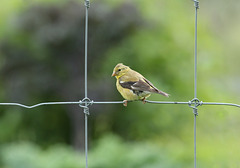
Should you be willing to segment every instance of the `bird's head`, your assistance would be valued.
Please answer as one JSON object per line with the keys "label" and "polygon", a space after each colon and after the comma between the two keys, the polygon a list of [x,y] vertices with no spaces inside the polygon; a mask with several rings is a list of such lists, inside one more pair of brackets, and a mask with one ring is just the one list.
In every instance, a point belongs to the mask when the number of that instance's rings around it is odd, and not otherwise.
{"label": "bird's head", "polygon": [[118,63],[120,64],[117,64],[113,70],[112,76],[116,76],[114,77],[119,78],[128,72],[130,69],[129,67],[122,64],[122,63]]}

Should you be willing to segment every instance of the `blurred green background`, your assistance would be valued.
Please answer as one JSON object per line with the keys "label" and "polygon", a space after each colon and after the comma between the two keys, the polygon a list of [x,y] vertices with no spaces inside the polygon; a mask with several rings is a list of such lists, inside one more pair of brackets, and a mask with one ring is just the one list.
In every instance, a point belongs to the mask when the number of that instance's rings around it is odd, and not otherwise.
{"label": "blurred green background", "polygon": [[[150,96],[150,100],[188,101],[193,98],[194,10],[193,2],[189,0],[184,1],[170,0],[99,0],[92,0],[89,12],[89,51],[88,68],[89,72],[88,85],[89,98],[96,101],[123,100],[115,87],[115,79],[111,77],[112,69],[116,64],[121,62],[140,72],[151,81],[157,87],[170,94],[170,99],[157,95]],[[83,0],[1,0],[0,5],[0,102],[17,102],[29,105],[49,101],[77,101],[84,98],[84,29],[85,9]],[[89,168],[188,168],[193,167],[193,118],[192,109],[185,105],[169,105],[143,104],[139,102],[134,102],[125,107],[120,104],[112,105],[94,105],[90,107],[89,128]],[[32,109],[25,109],[18,107],[0,106],[0,168],[76,168],[85,166],[84,153],[84,118],[82,110],[78,105],[59,106],[44,106]],[[198,98],[202,101],[239,103],[240,39],[240,12],[239,7],[240,1],[232,0],[227,1],[220,0],[200,1],[198,32]],[[240,167],[240,135],[239,131],[240,121],[239,109],[233,107],[201,106],[199,110],[197,125],[197,163],[199,167],[224,168],[229,167],[234,168]]]}

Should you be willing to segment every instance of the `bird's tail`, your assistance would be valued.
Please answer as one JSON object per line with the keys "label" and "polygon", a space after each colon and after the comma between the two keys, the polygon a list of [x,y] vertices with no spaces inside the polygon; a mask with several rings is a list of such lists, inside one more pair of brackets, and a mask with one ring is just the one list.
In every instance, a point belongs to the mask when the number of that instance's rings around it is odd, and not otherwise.
{"label": "bird's tail", "polygon": [[156,92],[166,97],[167,97],[171,96],[169,94],[164,92],[160,90],[157,91],[159,92]]}

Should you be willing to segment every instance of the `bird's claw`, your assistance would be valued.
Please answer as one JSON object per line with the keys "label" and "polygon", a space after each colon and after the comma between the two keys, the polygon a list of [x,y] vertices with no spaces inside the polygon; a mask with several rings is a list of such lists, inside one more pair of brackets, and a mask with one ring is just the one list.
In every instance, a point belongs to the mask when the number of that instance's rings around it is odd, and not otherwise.
{"label": "bird's claw", "polygon": [[146,104],[146,98],[143,98],[142,100],[143,104]]}
{"label": "bird's claw", "polygon": [[124,99],[123,104],[126,108],[127,106],[128,101],[126,100],[125,101]]}

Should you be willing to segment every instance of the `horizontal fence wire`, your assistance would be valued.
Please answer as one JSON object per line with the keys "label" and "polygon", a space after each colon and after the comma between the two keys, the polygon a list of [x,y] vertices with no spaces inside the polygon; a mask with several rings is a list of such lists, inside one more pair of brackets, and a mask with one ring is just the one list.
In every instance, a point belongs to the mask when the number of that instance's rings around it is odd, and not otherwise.
{"label": "horizontal fence wire", "polygon": [[[83,101],[75,101],[71,102],[72,101],[68,102],[46,102],[40,103],[33,105],[26,105],[19,103],[0,103],[0,106],[17,106],[29,109],[35,108],[40,106],[53,105],[83,105],[86,103]],[[146,103],[155,104],[166,104],[164,105],[171,104],[180,104],[191,105],[191,101],[186,102],[170,101],[159,101],[145,100]],[[238,104],[231,103],[213,102],[200,102],[201,107],[202,106],[207,105],[217,105],[228,106],[232,106],[240,108],[240,105]],[[91,100],[90,103],[91,105],[96,104],[122,104],[125,102],[121,101],[95,101]]]}
{"label": "horizontal fence wire", "polygon": [[240,109],[240,105],[238,104],[228,103],[224,103],[210,102],[202,102],[202,105],[218,105],[231,106],[239,107]]}
{"label": "horizontal fence wire", "polygon": [[21,107],[30,109],[35,108],[40,106],[53,105],[66,105],[79,104],[79,102],[42,102],[44,103],[39,103],[34,105],[30,105],[29,107],[29,105],[25,105],[20,103],[0,103],[0,106],[19,106]]}

